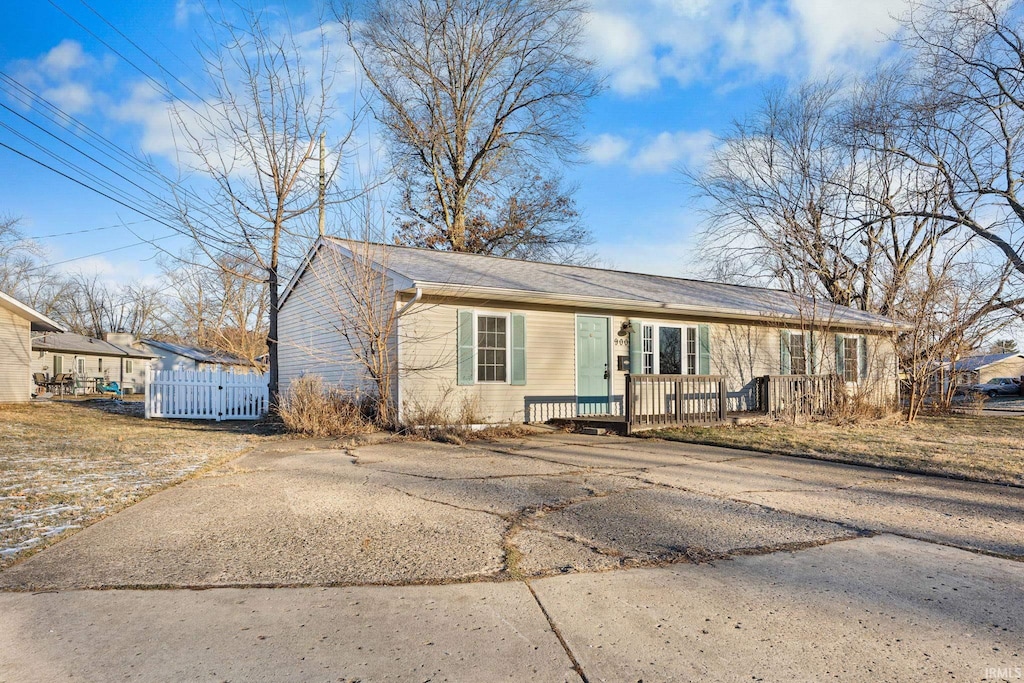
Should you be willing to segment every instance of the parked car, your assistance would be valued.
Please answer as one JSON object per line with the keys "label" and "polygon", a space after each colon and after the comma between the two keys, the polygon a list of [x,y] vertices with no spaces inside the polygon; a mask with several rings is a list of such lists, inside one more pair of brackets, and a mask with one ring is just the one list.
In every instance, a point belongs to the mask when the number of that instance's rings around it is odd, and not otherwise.
{"label": "parked car", "polygon": [[969,388],[970,392],[984,394],[991,398],[1000,395],[1020,395],[1020,386],[1019,382],[1016,378],[1002,377],[1000,378],[992,378],[988,382],[971,385]]}

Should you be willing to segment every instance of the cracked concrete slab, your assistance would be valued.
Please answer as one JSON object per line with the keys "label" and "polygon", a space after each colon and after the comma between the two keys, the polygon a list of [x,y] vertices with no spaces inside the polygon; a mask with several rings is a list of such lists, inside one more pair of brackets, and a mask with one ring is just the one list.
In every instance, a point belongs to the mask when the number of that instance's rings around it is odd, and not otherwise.
{"label": "cracked concrete slab", "polygon": [[566,532],[588,544],[616,550],[624,556],[642,561],[669,561],[688,558],[699,561],[713,554],[820,543],[851,538],[858,534],[838,525],[767,510],[758,506],[659,487],[630,490],[618,495],[589,499],[557,511],[532,517],[531,525],[541,530]]}
{"label": "cracked concrete slab", "polygon": [[874,531],[894,533],[960,547],[1024,559],[1024,492],[1018,488],[937,479],[928,477],[907,476],[899,479],[874,481],[847,488],[798,491],[748,493],[736,494],[736,498],[758,503],[780,510],[839,522]]}
{"label": "cracked concrete slab", "polygon": [[633,476],[640,480],[689,490],[716,496],[727,496],[754,491],[775,491],[798,490],[815,487],[822,488],[821,484],[812,484],[795,479],[761,472],[758,468],[745,467],[740,463],[716,463],[698,462],[693,464],[665,467],[650,470]]}
{"label": "cracked concrete slab", "polygon": [[0,588],[28,589],[81,587],[371,583],[404,583],[452,580],[497,573],[503,565],[502,536],[506,524],[489,514],[452,509],[382,487],[366,485],[366,472],[337,450],[266,457],[255,453],[205,476],[157,494],[0,573]]}
{"label": "cracked concrete slab", "polygon": [[393,473],[373,472],[368,482],[387,485],[420,498],[460,507],[488,512],[506,517],[510,517],[532,510],[563,505],[571,501],[595,495],[603,495],[644,486],[644,484],[631,478],[583,473],[572,476],[561,475],[458,479],[426,479]]}
{"label": "cracked concrete slab", "polygon": [[1021,667],[1024,650],[1024,592],[1019,564],[889,535],[827,545],[798,552],[745,557],[703,565],[564,576],[531,581],[531,586],[590,681],[709,681],[766,680],[771,681],[992,680],[986,669]]}
{"label": "cracked concrete slab", "polygon": [[534,576],[572,572],[601,571],[621,567],[625,558],[618,554],[602,549],[596,549],[576,540],[564,538],[552,533],[529,528],[519,529],[509,537],[507,542],[519,555],[512,568],[514,574],[520,576]]}
{"label": "cracked concrete slab", "polygon": [[418,455],[409,455],[399,460],[366,463],[357,450],[357,462],[369,469],[434,479],[461,479],[536,476],[546,476],[576,472],[580,469],[574,466],[547,462],[538,459],[491,451],[472,451],[468,454],[455,449],[456,453],[431,451]]}
{"label": "cracked concrete slab", "polygon": [[369,588],[217,589],[201,591],[79,591],[57,594],[0,593],[0,683],[47,683],[60,680],[237,681],[353,682],[358,681],[515,681],[580,682],[568,658],[526,586],[521,583],[453,585],[449,586]]}

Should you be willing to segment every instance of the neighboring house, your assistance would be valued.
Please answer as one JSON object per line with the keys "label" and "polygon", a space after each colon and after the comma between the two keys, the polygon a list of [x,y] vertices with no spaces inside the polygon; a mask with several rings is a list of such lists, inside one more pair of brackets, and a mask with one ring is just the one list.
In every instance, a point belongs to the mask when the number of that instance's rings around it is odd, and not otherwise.
{"label": "neighboring house", "polygon": [[32,358],[31,343],[32,332],[62,332],[64,328],[49,318],[0,291],[0,403],[8,403],[29,401],[34,391],[31,362]]}
{"label": "neighboring house", "polygon": [[1024,355],[1016,352],[1009,353],[988,354],[965,357],[953,363],[953,379],[955,386],[964,386],[974,384],[986,383],[990,380],[997,377],[1019,378],[1024,376]]}
{"label": "neighboring house", "polygon": [[153,355],[132,347],[125,342],[132,340],[130,335],[107,334],[107,341],[67,332],[43,334],[32,339],[32,373],[43,373],[49,377],[64,373],[73,373],[77,390],[93,390],[97,384],[116,381],[124,393],[140,393],[144,391],[148,365]]}
{"label": "neighboring house", "polygon": [[[484,422],[534,421],[590,414],[622,415],[626,373],[724,375],[727,381],[729,410],[754,409],[758,375],[839,374],[851,389],[872,385],[874,395],[889,400],[896,395],[898,369],[891,333],[899,327],[889,319],[848,308],[824,305],[781,291],[583,267],[530,262],[477,255],[320,238],[282,295],[279,324],[280,388],[306,373],[321,375],[327,383],[353,389],[368,388],[368,376],[353,350],[360,348],[352,321],[338,311],[367,310],[365,301],[382,300],[385,312],[393,306],[399,317],[387,339],[392,368],[391,385],[402,420],[411,421],[431,411],[473,412]],[[369,292],[358,292],[360,282],[370,282]]]}
{"label": "neighboring house", "polygon": [[221,351],[149,339],[142,339],[137,344],[155,357],[151,367],[156,370],[212,370],[217,369],[232,370],[237,373],[246,373],[257,370],[250,361],[240,356]]}

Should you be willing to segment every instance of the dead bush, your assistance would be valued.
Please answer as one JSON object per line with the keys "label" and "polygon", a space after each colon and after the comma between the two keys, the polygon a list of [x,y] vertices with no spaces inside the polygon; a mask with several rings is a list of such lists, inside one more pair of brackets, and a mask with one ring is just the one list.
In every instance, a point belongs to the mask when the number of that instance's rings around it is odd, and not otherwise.
{"label": "dead bush", "polygon": [[449,387],[437,398],[427,401],[414,399],[405,403],[404,422],[409,433],[432,440],[459,445],[463,445],[486,419],[480,414],[478,398],[469,396],[455,397],[453,388]]}
{"label": "dead bush", "polygon": [[373,403],[364,397],[336,388],[326,386],[320,376],[306,375],[291,382],[288,389],[281,394],[278,404],[278,414],[288,431],[315,437],[329,437],[346,436],[373,430],[373,422],[369,413]]}

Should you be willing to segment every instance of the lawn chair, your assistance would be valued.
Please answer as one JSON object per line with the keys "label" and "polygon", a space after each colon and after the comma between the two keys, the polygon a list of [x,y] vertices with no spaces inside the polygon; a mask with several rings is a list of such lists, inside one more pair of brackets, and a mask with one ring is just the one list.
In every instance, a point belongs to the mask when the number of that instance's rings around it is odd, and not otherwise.
{"label": "lawn chair", "polygon": [[70,373],[61,373],[54,376],[47,384],[47,388],[59,390],[59,393],[62,397],[66,391],[74,390],[74,376]]}
{"label": "lawn chair", "polygon": [[[38,389],[36,390],[41,389],[44,394],[47,390],[47,378],[46,374],[41,372],[37,372],[32,375],[33,382]],[[40,393],[38,390],[36,394]]]}

